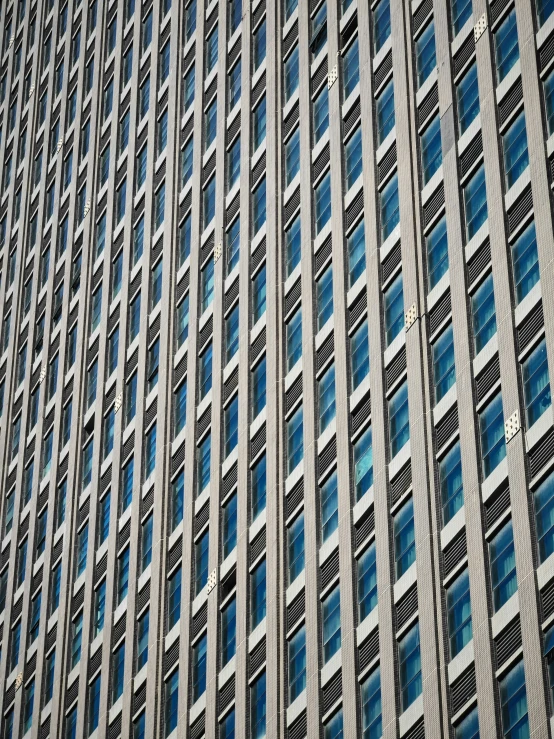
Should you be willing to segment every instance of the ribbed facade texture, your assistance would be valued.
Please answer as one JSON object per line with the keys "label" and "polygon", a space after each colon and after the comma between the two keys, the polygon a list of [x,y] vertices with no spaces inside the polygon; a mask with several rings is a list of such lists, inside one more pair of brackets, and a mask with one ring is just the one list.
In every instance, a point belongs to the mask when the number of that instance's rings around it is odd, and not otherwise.
{"label": "ribbed facade texture", "polygon": [[4,739],[167,739],[304,739],[442,739],[552,737],[554,675],[554,426],[548,369],[554,367],[554,1],[539,0],[2,0],[0,21],[0,735]]}

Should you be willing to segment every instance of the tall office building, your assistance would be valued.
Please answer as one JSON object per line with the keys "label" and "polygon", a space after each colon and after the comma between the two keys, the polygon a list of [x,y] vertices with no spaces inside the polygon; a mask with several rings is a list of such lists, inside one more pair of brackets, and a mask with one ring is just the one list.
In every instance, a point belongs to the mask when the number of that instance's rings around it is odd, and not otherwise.
{"label": "tall office building", "polygon": [[554,1],[540,0],[2,0],[0,27],[0,734],[3,739],[202,739],[379,739],[552,737],[554,677],[554,427],[548,368],[554,367]]}

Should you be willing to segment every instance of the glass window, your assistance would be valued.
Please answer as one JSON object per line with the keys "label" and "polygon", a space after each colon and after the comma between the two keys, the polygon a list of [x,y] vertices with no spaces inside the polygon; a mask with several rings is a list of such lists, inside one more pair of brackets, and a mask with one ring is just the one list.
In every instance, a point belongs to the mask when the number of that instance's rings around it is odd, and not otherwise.
{"label": "glass window", "polygon": [[182,346],[188,337],[189,317],[189,295],[187,294],[182,302],[177,307],[177,346],[178,348]]}
{"label": "glass window", "polygon": [[174,625],[180,620],[181,594],[181,566],[172,573],[168,579],[168,603],[167,607],[168,613],[168,630],[171,630]]}
{"label": "glass window", "polygon": [[298,308],[286,325],[287,362],[287,369],[290,371],[302,355],[302,319],[301,308]]}
{"label": "glass window", "polygon": [[132,457],[129,462],[124,466],[122,471],[121,500],[121,511],[123,512],[130,505],[132,498],[134,471],[134,461]]}
{"label": "glass window", "polygon": [[362,713],[362,739],[379,739],[382,735],[382,714],[381,701],[380,678],[380,669],[378,665],[370,674],[362,684],[361,691]]}
{"label": "glass window", "polygon": [[223,554],[226,558],[236,546],[237,534],[237,498],[235,493],[225,504],[223,507]]}
{"label": "glass window", "polygon": [[335,401],[335,369],[333,364],[325,373],[318,382],[318,397],[319,419],[319,432],[321,435],[335,417],[336,412]]}
{"label": "glass window", "polygon": [[507,74],[519,58],[519,53],[515,6],[509,14],[493,34],[495,58],[498,83],[505,78]]}
{"label": "glass window", "polygon": [[386,341],[388,347],[404,327],[405,320],[404,313],[403,288],[403,278],[401,272],[389,286],[384,293],[385,327]]}
{"label": "glass window", "polygon": [[110,491],[108,490],[107,494],[103,497],[99,503],[97,534],[98,547],[106,540],[109,532],[110,508]]}
{"label": "glass window", "polygon": [[472,638],[472,631],[471,608],[469,584],[469,575],[467,567],[454,581],[447,589],[446,593],[448,626],[450,651],[450,659],[452,659],[467,645]]}
{"label": "glass window", "polygon": [[254,570],[251,575],[251,629],[254,630],[262,621],[265,617],[266,613],[266,562],[265,558]]}
{"label": "glass window", "polygon": [[322,602],[322,628],[323,650],[323,659],[324,665],[340,649],[341,645],[340,603],[340,589],[338,585],[331,592]]}
{"label": "glass window", "polygon": [[517,590],[516,564],[513,537],[512,521],[510,519],[489,543],[490,570],[494,612],[499,610]]}
{"label": "glass window", "polygon": [[345,159],[346,181],[346,190],[348,191],[362,173],[362,154],[361,127],[360,125],[345,145]]}
{"label": "glass window", "polygon": [[415,43],[416,65],[418,87],[421,87],[436,66],[435,34],[434,25],[434,21],[431,21],[419,36]]}
{"label": "glass window", "polygon": [[288,474],[290,474],[303,458],[303,410],[301,405],[287,423],[287,448]]}
{"label": "glass window", "polygon": [[286,104],[298,87],[299,77],[299,66],[298,45],[296,45],[285,61],[284,66],[284,78],[285,100]]}
{"label": "glass window", "polygon": [[31,609],[29,621],[29,643],[33,643],[36,639],[38,635],[40,624],[41,595],[40,591],[31,601]]}
{"label": "glass window", "polygon": [[409,440],[409,416],[408,395],[407,382],[405,381],[392,397],[389,402],[389,422],[390,450],[391,458],[395,456]]}
{"label": "glass window", "polygon": [[148,76],[141,86],[139,90],[139,120],[142,120],[146,115],[149,109],[150,87],[150,81]]}
{"label": "glass window", "polygon": [[479,734],[478,711],[477,704],[459,723],[454,726],[454,739],[479,739]]}
{"label": "glass window", "polygon": [[252,196],[253,234],[256,234],[265,223],[266,221],[266,181],[265,176],[255,189]]}
{"label": "glass window", "polygon": [[353,232],[347,237],[348,264],[349,272],[349,287],[351,287],[364,272],[366,267],[365,250],[365,232],[364,219],[355,228]]}
{"label": "glass window", "polygon": [[[235,139],[227,154],[228,172],[228,190],[231,190],[240,177],[240,157],[241,155],[240,136]],[[236,222],[240,222],[237,218]]]}
{"label": "glass window", "polygon": [[442,164],[442,155],[441,140],[440,119],[438,113],[432,120],[420,136],[422,175],[423,185],[427,184]]}
{"label": "glass window", "polygon": [[359,618],[360,622],[376,608],[378,598],[377,587],[376,560],[376,549],[374,541],[359,558],[357,562],[358,597],[359,611]]}
{"label": "glass window", "polygon": [[544,338],[523,363],[522,368],[523,390],[525,409],[526,424],[528,428],[538,420],[543,413],[551,406],[551,397],[545,340]]}
{"label": "glass window", "polygon": [[446,216],[443,216],[426,237],[427,267],[429,286],[429,291],[438,283],[440,279],[448,270],[448,243],[446,223]]}
{"label": "glass window", "polygon": [[206,488],[210,481],[211,446],[211,437],[209,434],[202,442],[198,448],[197,455],[197,475],[198,495]]}
{"label": "glass window", "polygon": [[207,150],[215,140],[217,132],[217,99],[216,97],[206,110],[205,117],[205,149]]}
{"label": "glass window", "polygon": [[252,419],[256,418],[258,414],[262,411],[266,404],[266,361],[265,356],[257,365],[252,372]]}
{"label": "glass window", "polygon": [[264,265],[257,273],[253,279],[252,292],[252,301],[253,319],[254,323],[258,321],[265,312],[266,308],[266,267],[264,262]]}
{"label": "glass window", "polygon": [[327,41],[327,9],[326,2],[323,2],[316,11],[311,20],[311,36],[310,47],[312,54],[312,58],[315,58],[325,45]]}
{"label": "glass window", "polygon": [[433,370],[435,401],[436,404],[445,396],[447,392],[455,383],[455,366],[454,355],[453,332],[452,324],[449,325],[432,344]]}
{"label": "glass window", "polygon": [[153,515],[150,515],[141,525],[141,553],[140,572],[144,572],[151,562],[152,558],[153,532]]}
{"label": "glass window", "polygon": [[399,642],[399,671],[401,696],[401,710],[404,711],[411,705],[422,692],[421,661],[419,631],[419,625],[417,622]]}
{"label": "glass window", "polygon": [[236,600],[234,597],[221,612],[221,666],[225,666],[235,654],[236,650]]}
{"label": "glass window", "polygon": [[394,538],[395,571],[397,580],[403,575],[416,560],[415,536],[413,506],[413,500],[411,497],[400,509],[393,518]]}
{"label": "glass window", "polygon": [[167,737],[177,728],[178,722],[178,705],[179,671],[177,668],[170,677],[165,681],[164,688],[164,712],[165,716],[164,727],[165,737]]}
{"label": "glass window", "polygon": [[318,142],[324,133],[328,128],[329,121],[328,98],[328,89],[327,85],[324,85],[314,101],[313,106],[314,130],[314,144]]}
{"label": "glass window", "polygon": [[196,29],[196,15],[197,5],[196,0],[192,0],[185,8],[185,37],[187,42],[192,36]]}
{"label": "glass window", "polygon": [[200,357],[200,399],[204,398],[211,388],[212,384],[212,345],[210,344]]}
{"label": "glass window", "polygon": [[500,695],[502,730],[502,736],[506,739],[514,739],[518,737],[526,737],[530,736],[529,727],[526,690],[523,660],[520,660],[500,681],[499,685]]}
{"label": "glass window", "polygon": [[210,73],[215,66],[218,56],[218,26],[216,25],[215,29],[210,33],[206,41],[206,76]]}
{"label": "glass window", "polygon": [[324,326],[327,321],[333,314],[333,282],[332,265],[330,265],[317,281],[316,286],[317,314],[317,329],[319,330]]}
{"label": "glass window", "polygon": [[213,257],[211,257],[201,271],[201,311],[204,312],[213,300],[215,281],[215,270]]}
{"label": "glass window", "polygon": [[88,523],[77,533],[76,562],[76,576],[78,577],[85,570],[86,566],[88,543]]}
{"label": "glass window", "polygon": [[499,392],[479,414],[479,425],[481,442],[482,470],[484,479],[490,474],[506,456],[506,452],[502,403],[502,396]]}
{"label": "glass window", "polygon": [[527,167],[529,162],[525,117],[523,109],[503,135],[502,140],[504,160],[504,176],[506,189],[509,189],[517,180]]}
{"label": "glass window", "polygon": [[148,348],[147,357],[147,391],[151,392],[157,384],[158,380],[159,366],[159,338]]}
{"label": "glass window", "polygon": [[468,241],[472,238],[487,219],[488,215],[485,176],[484,167],[482,164],[478,170],[464,187],[464,201],[465,215],[466,237]]}
{"label": "glass window", "polygon": [[233,221],[226,234],[226,275],[229,275],[239,262],[240,252],[240,216]]}
{"label": "glass window", "polygon": [[399,207],[398,184],[398,176],[396,173],[380,192],[380,225],[381,241],[384,242],[388,238],[399,223]]}
{"label": "glass window", "polygon": [[239,304],[237,304],[229,314],[225,320],[225,362],[228,363],[236,353],[238,351],[239,343]]}
{"label": "glass window", "polygon": [[170,510],[171,520],[171,531],[175,530],[178,524],[183,520],[184,502],[184,471],[181,471],[177,477],[171,484],[171,498],[170,502],[171,506]]}
{"label": "glass window", "polygon": [[488,342],[493,337],[496,332],[496,320],[492,271],[475,292],[471,298],[475,352],[477,354]]}
{"label": "glass window", "polygon": [[266,21],[264,16],[264,20],[256,28],[253,35],[253,46],[254,68],[254,72],[258,69],[266,56]]}
{"label": "glass window", "polygon": [[238,393],[228,406],[224,409],[224,457],[226,458],[236,448],[238,441]]}
{"label": "glass window", "polygon": [[112,705],[122,695],[124,686],[124,675],[125,653],[125,643],[123,642],[112,655],[112,661],[110,674],[111,678],[112,700],[111,699]]}
{"label": "glass window", "polygon": [[131,256],[132,260],[132,267],[136,264],[142,255],[144,247],[144,218],[142,215],[133,228],[133,235],[132,252]]}
{"label": "glass window", "polygon": [[288,640],[288,667],[289,689],[289,703],[292,703],[302,692],[306,686],[306,644],[305,627],[304,625]]}
{"label": "glass window", "polygon": [[330,219],[331,215],[331,199],[330,176],[328,172],[316,187],[314,192],[315,210],[315,215],[316,235],[319,234]]}
{"label": "glass window", "polygon": [[343,56],[343,69],[344,97],[345,99],[352,93],[359,81],[359,63],[358,36],[356,36],[353,42],[352,42]]}
{"label": "glass window", "polygon": [[117,571],[117,606],[123,601],[126,596],[128,591],[129,571],[129,548],[128,546],[118,558]]}
{"label": "glass window", "polygon": [[[477,70],[476,62],[474,62],[456,86],[456,97],[459,131],[460,135],[464,133],[479,113],[480,108],[478,87]],[[471,8],[471,1],[469,4]]]}
{"label": "glass window", "polygon": [[138,672],[147,663],[148,655],[149,622],[149,610],[146,611],[137,621],[137,666],[136,668]]}
{"label": "glass window", "polygon": [[458,441],[448,452],[439,464],[439,480],[441,495],[443,518],[443,524],[447,524],[455,514],[464,504],[460,446]]}
{"label": "glass window", "polygon": [[472,0],[451,0],[451,16],[453,32],[454,37],[459,32],[472,15]]}
{"label": "glass window", "polygon": [[[94,611],[93,634],[95,638],[102,630],[104,625],[105,611],[106,582],[104,581],[94,590]],[[81,619],[80,630],[82,627],[82,621]],[[79,651],[80,649],[80,641],[79,643]]]}
{"label": "glass window", "polygon": [[300,129],[298,126],[292,135],[285,144],[285,185],[288,186],[299,171],[300,167],[300,146],[299,135]]}
{"label": "glass window", "polygon": [[534,493],[535,511],[539,556],[540,562],[544,562],[554,550],[554,473],[551,473],[539,486]]}
{"label": "glass window", "polygon": [[250,735],[251,739],[263,739],[266,735],[266,675],[265,671],[255,681],[250,688]]}
{"label": "glass window", "polygon": [[305,554],[304,551],[304,514],[302,511],[287,528],[288,554],[288,572],[289,584],[293,582],[296,578],[304,569]]}
{"label": "glass window", "polygon": [[266,136],[266,100],[265,94],[261,100],[254,109],[253,114],[253,139],[254,143],[253,146],[254,152],[261,144]]}
{"label": "glass window", "polygon": [[320,489],[321,519],[322,541],[325,542],[338,527],[338,498],[337,475],[336,470],[323,484]]}
{"label": "glass window", "polygon": [[187,383],[183,382],[174,392],[174,435],[177,436],[185,426],[186,422],[186,412],[187,390]]}
{"label": "glass window", "polygon": [[372,428],[370,425],[354,444],[355,489],[357,502],[370,489],[373,484],[373,466],[372,443]]}
{"label": "glass window", "polygon": [[287,278],[291,274],[296,266],[300,263],[301,255],[301,243],[300,216],[297,216],[289,227],[285,231],[285,240],[287,267]]}
{"label": "glass window", "polygon": [[544,79],[544,88],[545,106],[546,114],[547,130],[549,137],[554,131],[554,70]]}
{"label": "glass window", "polygon": [[181,188],[189,181],[192,176],[193,170],[194,139],[191,135],[181,152],[181,173],[182,171]]}
{"label": "glass window", "polygon": [[168,41],[160,51],[160,59],[159,63],[160,69],[160,85],[169,77],[170,69],[170,42]]}
{"label": "glass window", "polygon": [[88,718],[87,722],[88,728],[88,735],[89,737],[98,726],[100,709],[100,691],[101,675],[99,674],[88,687]]}
{"label": "glass window", "polygon": [[540,279],[535,227],[534,221],[529,224],[512,245],[513,270],[517,302],[519,303],[530,291]]}
{"label": "glass window", "polygon": [[183,103],[184,111],[185,113],[192,105],[194,101],[195,93],[195,66],[189,68],[184,78]]}
{"label": "glass window", "polygon": [[324,739],[342,739],[343,735],[343,713],[341,707],[331,718],[326,721],[323,727],[324,729]]}
{"label": "glass window", "polygon": [[352,389],[355,390],[369,373],[370,366],[369,363],[369,353],[368,330],[367,320],[365,320],[354,333],[350,340],[352,383]]}
{"label": "glass window", "polygon": [[191,230],[191,214],[189,213],[181,223],[179,227],[179,240],[178,265],[179,269],[183,265],[190,254],[192,233]]}
{"label": "glass window", "polygon": [[391,31],[390,18],[390,0],[380,0],[373,9],[372,13],[372,17],[374,53],[376,54],[381,48],[390,35]]}

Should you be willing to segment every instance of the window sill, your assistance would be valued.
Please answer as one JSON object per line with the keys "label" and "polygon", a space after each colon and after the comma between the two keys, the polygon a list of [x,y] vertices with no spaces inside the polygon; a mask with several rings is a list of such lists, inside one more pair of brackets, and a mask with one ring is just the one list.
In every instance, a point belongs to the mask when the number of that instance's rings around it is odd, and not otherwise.
{"label": "window sill", "polygon": [[402,736],[423,716],[423,694],[420,694],[414,701],[399,717],[399,735]]}
{"label": "window sill", "polygon": [[519,591],[516,591],[497,612],[492,615],[491,622],[492,638],[495,639],[516,616],[519,612]]}
{"label": "window sill", "polygon": [[363,643],[366,639],[378,626],[378,618],[379,608],[375,607],[357,627],[356,641],[358,646]]}
{"label": "window sill", "polygon": [[472,639],[465,646],[448,664],[448,672],[449,684],[452,685],[454,681],[460,677],[464,672],[474,661],[474,644]]}

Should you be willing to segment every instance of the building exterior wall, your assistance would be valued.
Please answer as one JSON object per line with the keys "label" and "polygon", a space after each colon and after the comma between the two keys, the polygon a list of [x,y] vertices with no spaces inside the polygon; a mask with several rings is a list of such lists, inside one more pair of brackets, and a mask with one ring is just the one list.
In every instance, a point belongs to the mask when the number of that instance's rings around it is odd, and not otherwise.
{"label": "building exterior wall", "polygon": [[[4,0],[0,16],[0,737],[189,737],[378,738],[552,736],[554,633],[554,535],[550,533],[554,491],[554,435],[548,369],[554,365],[554,234],[552,204],[554,161],[554,4],[546,0],[283,0],[146,1],[130,0]],[[292,578],[289,533],[303,515],[299,566]],[[302,312],[297,362],[289,361],[290,320]],[[255,477],[264,459],[265,504],[254,502]],[[301,411],[301,448],[293,465],[291,431]],[[139,666],[139,635],[148,613],[147,659]],[[290,259],[288,233],[299,216],[298,253]],[[259,565],[263,617],[253,622]],[[206,349],[212,351],[210,389],[203,395]],[[240,101],[230,103],[236,63],[240,66]],[[292,640],[304,629],[305,645],[291,663]],[[241,250],[228,268],[236,219]],[[224,610],[235,602],[235,627],[225,631]],[[239,174],[232,184],[232,145],[238,141]],[[327,621],[327,606],[338,591],[340,611]],[[265,386],[265,401],[254,411],[258,377]],[[217,101],[214,141],[208,142],[213,101]],[[375,551],[375,571],[364,580],[362,569]],[[264,133],[257,138],[260,103],[265,100]],[[131,459],[134,471],[126,503],[124,483]],[[208,437],[211,451],[201,484],[203,452]],[[207,647],[199,668],[194,655],[205,638]],[[358,451],[371,430],[371,441],[361,462]],[[362,222],[361,250],[350,252]],[[494,298],[482,299],[491,274]],[[376,589],[365,611],[364,588]],[[317,117],[326,94],[329,113]],[[395,96],[384,106],[391,79]],[[213,212],[206,202],[213,181]],[[224,658],[226,636],[235,644]],[[144,243],[136,256],[140,223]],[[238,397],[236,421],[228,412]]]}

